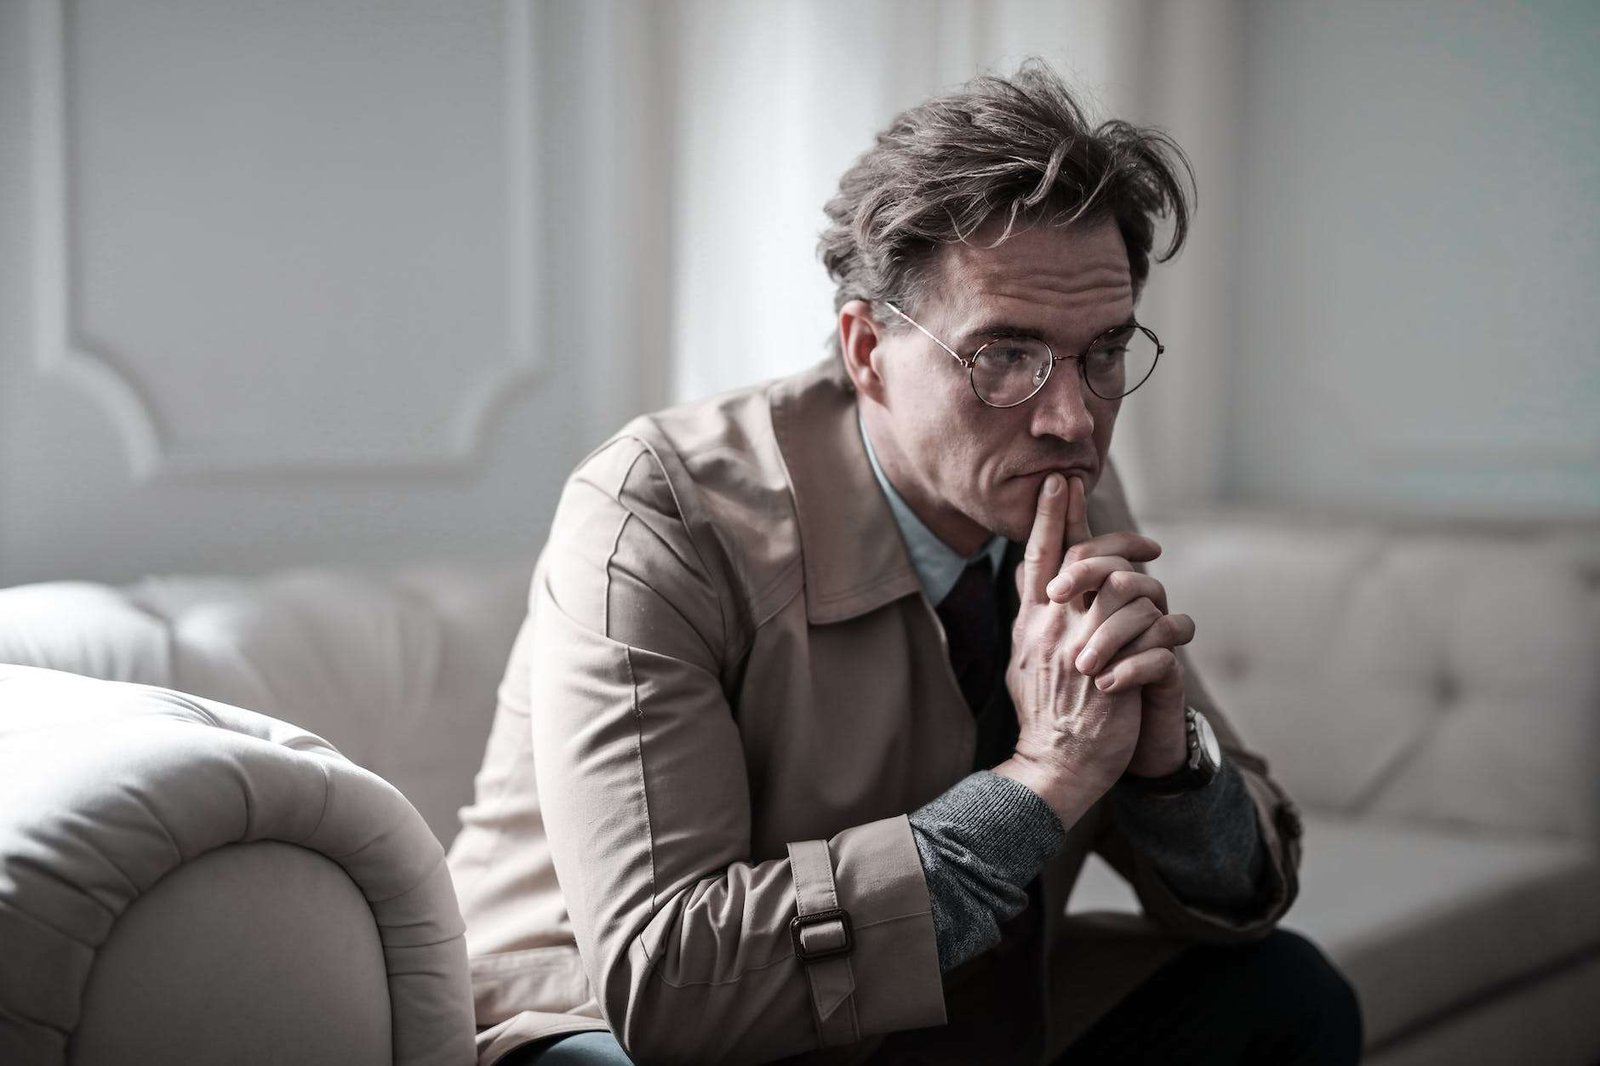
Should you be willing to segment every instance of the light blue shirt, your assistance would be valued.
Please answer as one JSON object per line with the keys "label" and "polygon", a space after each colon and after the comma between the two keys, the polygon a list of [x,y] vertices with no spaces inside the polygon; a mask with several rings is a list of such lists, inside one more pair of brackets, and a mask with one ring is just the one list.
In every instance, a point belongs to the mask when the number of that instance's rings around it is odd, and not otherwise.
{"label": "light blue shirt", "polygon": [[885,496],[903,539],[925,595],[931,604],[938,605],[950,591],[970,563],[988,553],[992,566],[992,573],[998,578],[1007,541],[1003,536],[996,534],[969,557],[963,557],[947,545],[920,520],[886,477],[878,461],[864,423],[858,414],[858,424],[873,473]]}

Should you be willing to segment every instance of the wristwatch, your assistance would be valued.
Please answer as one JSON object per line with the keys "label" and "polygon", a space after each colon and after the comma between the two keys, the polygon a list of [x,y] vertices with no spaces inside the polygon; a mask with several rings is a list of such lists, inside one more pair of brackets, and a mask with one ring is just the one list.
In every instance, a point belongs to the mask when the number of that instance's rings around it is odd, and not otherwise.
{"label": "wristwatch", "polygon": [[1216,777],[1221,768],[1222,753],[1216,735],[1202,713],[1191,706],[1185,708],[1187,751],[1187,761],[1174,773],[1158,778],[1142,777],[1125,772],[1120,780],[1128,790],[1146,795],[1169,796],[1183,794],[1203,787]]}

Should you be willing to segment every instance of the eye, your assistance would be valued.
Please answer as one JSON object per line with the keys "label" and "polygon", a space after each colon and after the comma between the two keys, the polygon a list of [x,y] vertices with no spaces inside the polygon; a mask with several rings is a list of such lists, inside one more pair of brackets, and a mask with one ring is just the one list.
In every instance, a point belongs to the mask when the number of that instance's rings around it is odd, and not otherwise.
{"label": "eye", "polygon": [[1037,358],[1037,347],[1026,339],[1011,341],[1003,339],[991,342],[984,346],[980,354],[981,361],[995,371],[1028,366]]}

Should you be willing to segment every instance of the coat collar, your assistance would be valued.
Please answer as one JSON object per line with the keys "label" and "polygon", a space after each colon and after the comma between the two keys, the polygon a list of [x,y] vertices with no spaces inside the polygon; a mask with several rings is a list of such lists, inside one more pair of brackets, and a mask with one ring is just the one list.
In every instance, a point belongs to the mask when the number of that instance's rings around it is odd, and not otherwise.
{"label": "coat collar", "polygon": [[804,568],[807,615],[812,624],[827,624],[857,617],[904,596],[920,592],[920,583],[888,504],[873,475],[857,423],[856,393],[838,357],[832,355],[811,369],[777,382],[770,397],[774,433],[787,470],[794,498]]}

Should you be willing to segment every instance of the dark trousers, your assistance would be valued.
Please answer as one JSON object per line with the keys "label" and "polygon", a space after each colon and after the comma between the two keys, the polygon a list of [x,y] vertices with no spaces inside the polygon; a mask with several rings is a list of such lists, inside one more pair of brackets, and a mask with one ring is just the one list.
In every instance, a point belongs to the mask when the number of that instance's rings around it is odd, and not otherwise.
{"label": "dark trousers", "polygon": [[[1352,986],[1313,943],[1296,933],[1279,928],[1261,941],[1243,945],[1193,945],[1185,949],[1103,1017],[1059,1057],[1052,1066],[1095,1066],[1101,1064],[1180,1066],[1351,1066],[1359,1062],[1364,1029],[1358,1002]],[[630,1061],[610,1033],[595,1032],[555,1037],[518,1050],[502,1062],[519,1066],[629,1066]]]}
{"label": "dark trousers", "polygon": [[1145,1064],[1250,1064],[1254,1066],[1352,1066],[1360,1061],[1364,1025],[1353,987],[1313,943],[1297,933],[1279,928],[1260,942],[1242,945],[1191,945],[1107,1013],[1056,1060],[1054,1066],[1091,1066],[1098,1063]]}

